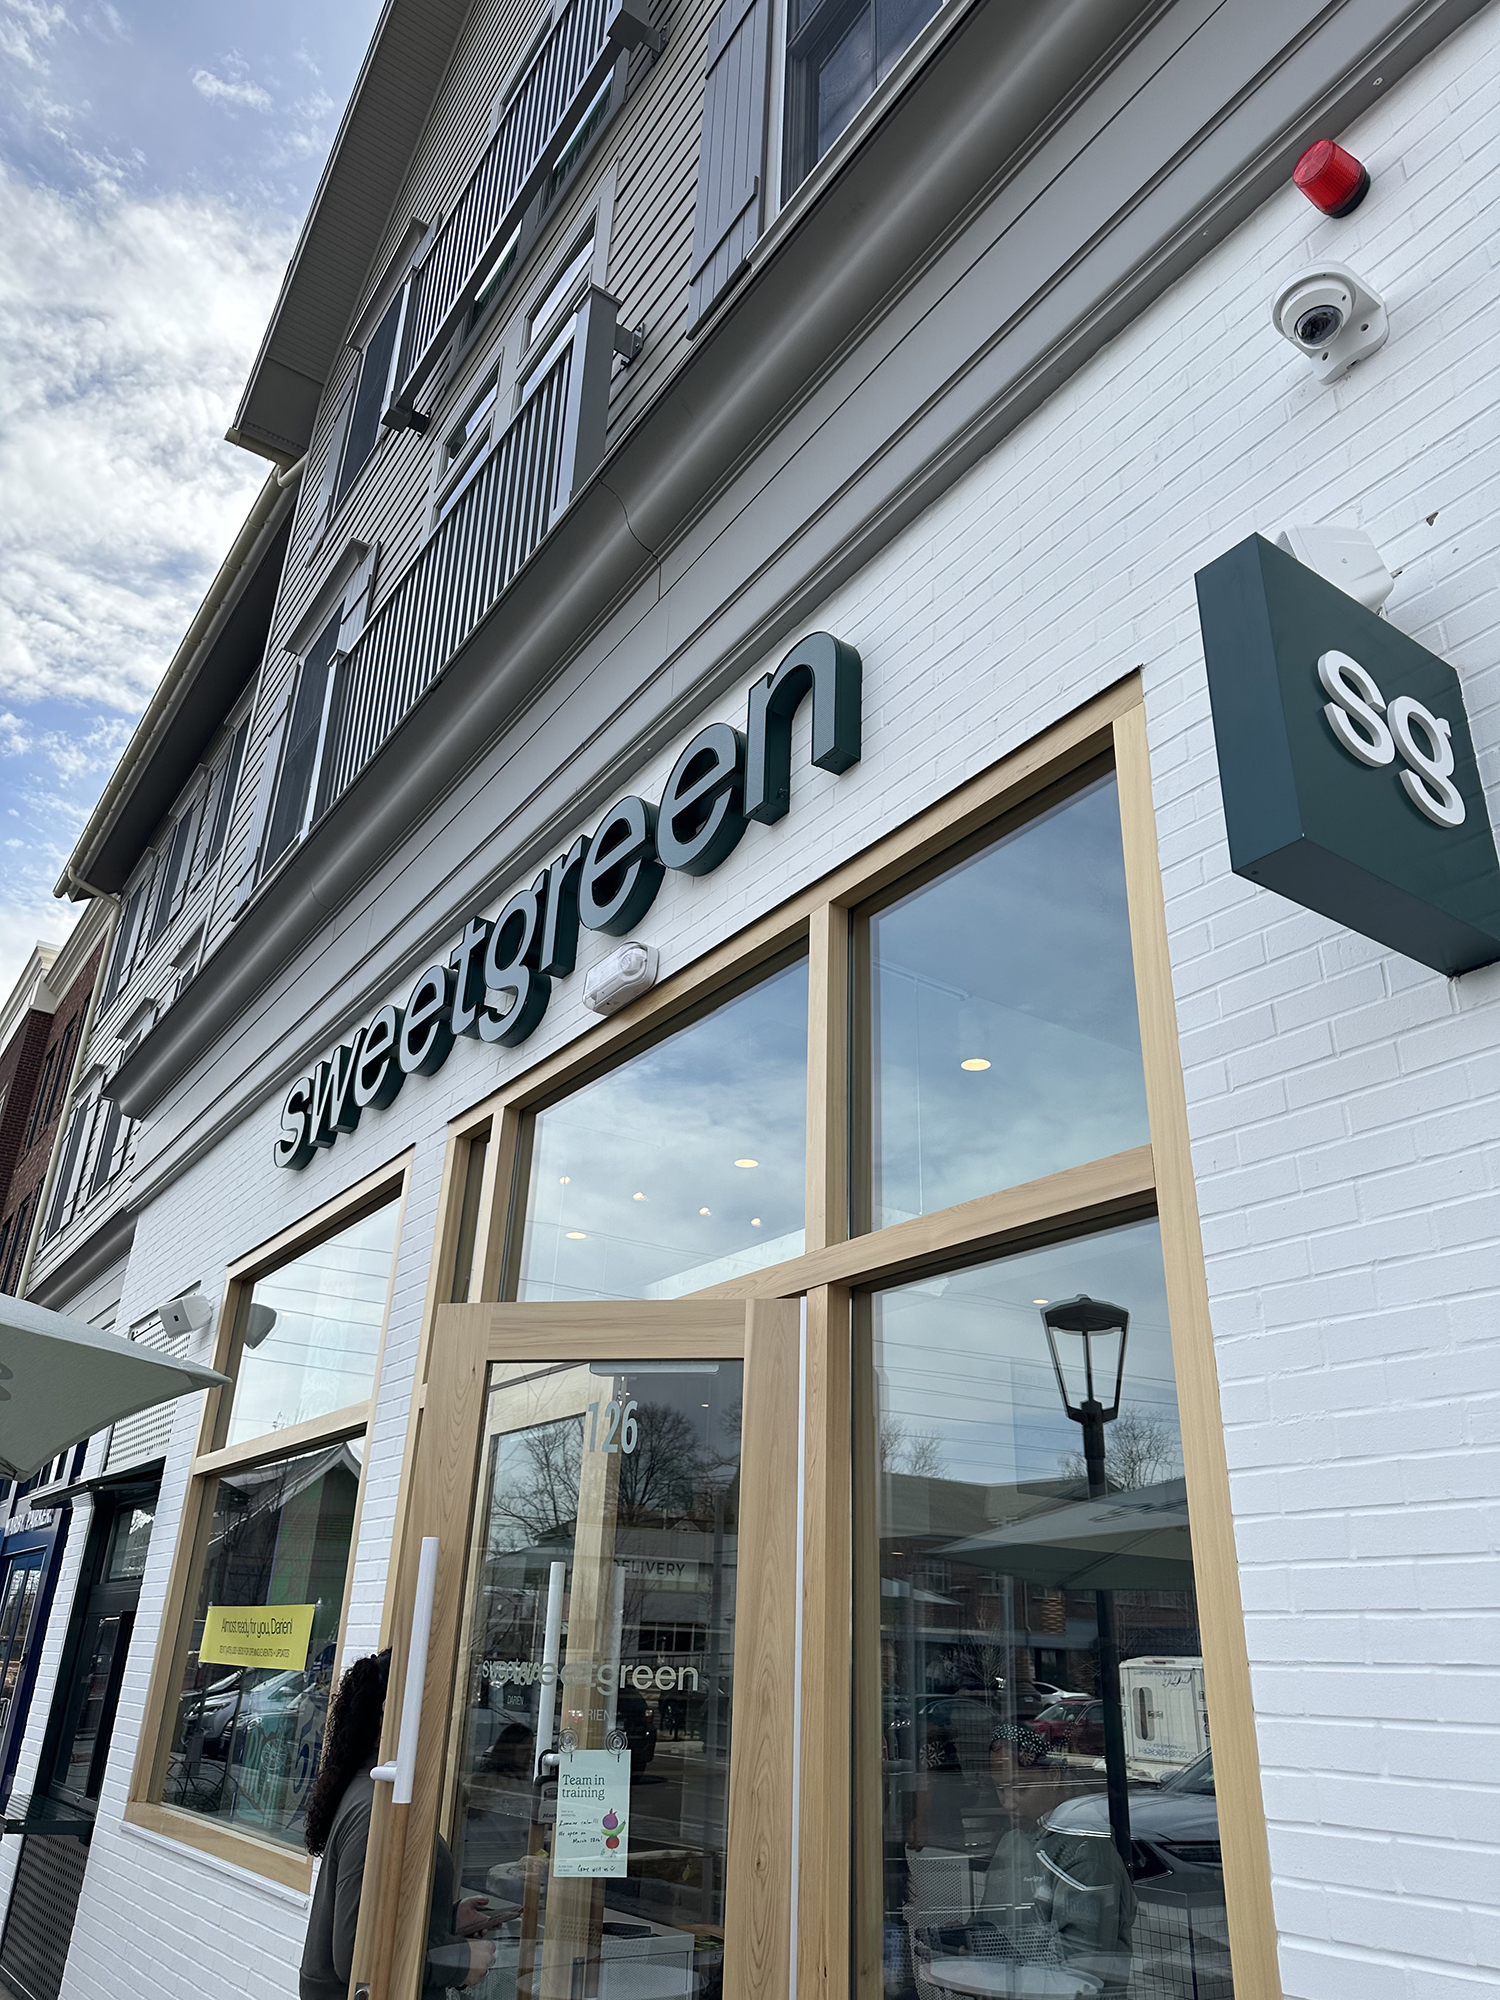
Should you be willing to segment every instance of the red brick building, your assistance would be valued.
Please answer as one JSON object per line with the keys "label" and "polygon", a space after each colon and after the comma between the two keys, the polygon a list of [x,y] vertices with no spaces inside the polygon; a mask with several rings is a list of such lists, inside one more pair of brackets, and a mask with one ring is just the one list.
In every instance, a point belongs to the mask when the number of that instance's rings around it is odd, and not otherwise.
{"label": "red brick building", "polygon": [[100,968],[107,923],[85,920],[84,927],[61,950],[39,942],[0,1019],[0,1034],[10,1031],[0,1050],[0,1293],[16,1293],[23,1279],[27,1249],[47,1187],[49,1163],[70,1099],[82,1041],[86,1034],[89,1002]]}

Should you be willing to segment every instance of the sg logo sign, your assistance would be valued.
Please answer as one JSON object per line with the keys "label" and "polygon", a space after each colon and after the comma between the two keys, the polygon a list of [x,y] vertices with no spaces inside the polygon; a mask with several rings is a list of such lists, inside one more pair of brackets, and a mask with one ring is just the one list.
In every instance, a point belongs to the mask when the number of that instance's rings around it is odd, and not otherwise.
{"label": "sg logo sign", "polygon": [[1198,572],[1196,580],[1231,867],[1236,874],[1451,977],[1500,962],[1500,867],[1457,670],[1281,549],[1253,534]]}
{"label": "sg logo sign", "polygon": [[1399,771],[1399,782],[1414,805],[1436,825],[1454,830],[1464,824],[1466,809],[1462,795],[1452,781],[1455,765],[1451,725],[1413,697],[1403,695],[1387,702],[1371,674],[1347,653],[1332,649],[1319,656],[1316,673],[1325,691],[1332,697],[1322,712],[1341,746],[1362,763],[1377,768],[1393,764],[1398,752],[1407,768]]}

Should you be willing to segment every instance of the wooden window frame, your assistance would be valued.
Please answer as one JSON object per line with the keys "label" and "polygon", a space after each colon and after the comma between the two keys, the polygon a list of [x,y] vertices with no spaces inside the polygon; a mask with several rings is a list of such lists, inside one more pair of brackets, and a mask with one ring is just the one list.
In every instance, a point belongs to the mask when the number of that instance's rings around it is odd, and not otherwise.
{"label": "wooden window frame", "polygon": [[[788,952],[805,949],[809,963],[805,1252],[801,1256],[692,1295],[701,1298],[804,1298],[801,1591],[803,1663],[795,1815],[785,1846],[795,1857],[793,1953],[785,1984],[766,1983],[766,2000],[874,2000],[880,1991],[879,1924],[856,1933],[853,1909],[879,1908],[878,1849],[851,1838],[851,1817],[870,1805],[871,1773],[856,1769],[850,1703],[871,1700],[869,1648],[855,1647],[853,1480],[856,1410],[851,1367],[854,1294],[884,1283],[1153,1213],[1160,1228],[1195,1559],[1200,1626],[1214,1745],[1228,1921],[1237,2000],[1280,2000],[1267,1842],[1222,1420],[1176,1026],[1142,693],[1132,674],[622,1010],[451,1121],[397,1513],[397,1558],[388,1575],[380,1643],[389,1644],[414,1585],[415,1552],[404,1545],[410,1471],[439,1307],[453,1299],[464,1186],[473,1143],[486,1141],[466,1287],[471,1304],[502,1297],[523,1220],[529,1116],[682,1024]],[[1150,1143],[860,1236],[850,1236],[852,928],[860,911],[1034,812],[1105,759],[1116,774]]]}
{"label": "wooden window frame", "polygon": [[[232,1445],[225,1444],[234,1387],[206,1392],[193,1453],[123,1820],[302,1892],[311,1890],[311,1857],[267,1839],[162,1802],[179,1692],[219,1481],[224,1474],[368,1433],[381,1381],[413,1155],[409,1148],[396,1158],[230,1264],[220,1305],[210,1365],[234,1379],[242,1347],[245,1311],[257,1281],[361,1218],[394,1200],[397,1205],[395,1246],[377,1340],[370,1397],[340,1410]],[[336,1643],[336,1658],[344,1648],[369,1466],[367,1451],[362,1459]]]}

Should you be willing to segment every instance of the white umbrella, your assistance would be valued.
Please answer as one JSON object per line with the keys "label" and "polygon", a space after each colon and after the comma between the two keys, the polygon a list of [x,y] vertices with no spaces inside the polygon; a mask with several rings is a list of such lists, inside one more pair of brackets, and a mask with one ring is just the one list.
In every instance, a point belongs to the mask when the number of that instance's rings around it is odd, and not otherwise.
{"label": "white umbrella", "polygon": [[988,1568],[1030,1581],[1077,1590],[1187,1590],[1193,1587],[1192,1555],[1184,1479],[1178,1478],[1089,1500],[1072,1501],[934,1550],[950,1561]]}
{"label": "white umbrella", "polygon": [[24,1480],[70,1446],[128,1415],[197,1390],[225,1384],[228,1378],[206,1367],[152,1350],[25,1301],[0,1294],[0,1475]]}

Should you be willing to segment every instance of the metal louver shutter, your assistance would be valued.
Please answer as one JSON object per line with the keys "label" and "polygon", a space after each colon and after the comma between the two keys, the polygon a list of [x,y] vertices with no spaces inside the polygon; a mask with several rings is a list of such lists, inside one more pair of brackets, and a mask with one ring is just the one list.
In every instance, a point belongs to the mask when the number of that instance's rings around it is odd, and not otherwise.
{"label": "metal louver shutter", "polygon": [[764,179],[770,15],[770,0],[725,0],[710,25],[707,46],[705,94],[691,267],[688,324],[690,331],[701,321],[742,267],[760,233],[764,211]]}
{"label": "metal louver shutter", "polygon": [[[164,1455],[168,1445],[176,1406],[174,1402],[166,1402],[121,1420],[112,1428],[104,1471],[111,1473]],[[188,1352],[191,1336],[167,1336],[156,1315],[130,1328],[131,1341],[168,1355],[181,1356]]]}

